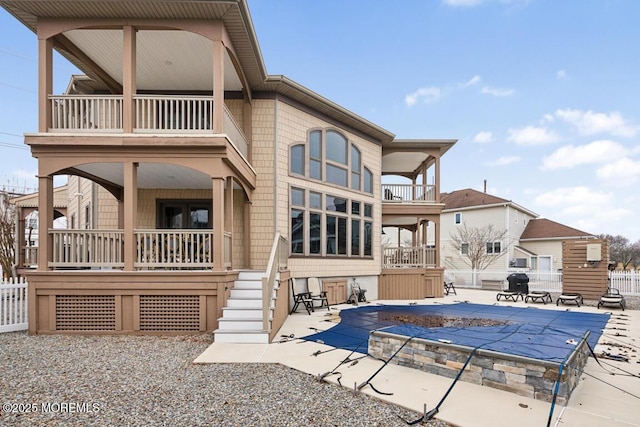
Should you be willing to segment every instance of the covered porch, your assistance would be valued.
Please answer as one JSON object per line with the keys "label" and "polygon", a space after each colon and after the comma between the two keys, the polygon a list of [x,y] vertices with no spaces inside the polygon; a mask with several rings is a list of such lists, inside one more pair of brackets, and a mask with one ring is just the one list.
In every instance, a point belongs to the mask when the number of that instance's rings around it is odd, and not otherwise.
{"label": "covered porch", "polygon": [[444,206],[440,201],[440,157],[454,145],[455,140],[395,140],[383,146],[382,161],[382,224],[383,236],[382,265],[379,283],[379,297],[383,299],[407,299],[443,296],[443,269],[440,265],[440,214]]}

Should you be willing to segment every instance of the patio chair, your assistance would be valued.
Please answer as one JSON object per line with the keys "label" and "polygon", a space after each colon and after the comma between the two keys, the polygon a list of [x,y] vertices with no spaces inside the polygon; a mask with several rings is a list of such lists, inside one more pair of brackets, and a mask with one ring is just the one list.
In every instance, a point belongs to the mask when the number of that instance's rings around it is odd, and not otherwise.
{"label": "patio chair", "polygon": [[314,312],[313,301],[309,292],[297,293],[295,287],[295,279],[292,277],[288,279],[291,284],[291,293],[293,298],[294,304],[290,312],[292,314],[297,311],[298,307],[302,304],[310,315],[313,310]]}
{"label": "patio chair", "polygon": [[453,293],[454,295],[458,295],[457,294],[456,290],[452,281],[446,281],[445,279],[444,284],[444,289],[445,295],[450,295],[448,294]]}
{"label": "patio chair", "polygon": [[322,290],[319,279],[314,277],[307,278],[307,286],[309,295],[312,300],[312,306],[315,310],[315,301],[321,301],[320,309],[326,304],[328,310],[330,310],[328,301],[327,292]]}
{"label": "patio chair", "polygon": [[608,288],[607,292],[601,296],[597,306],[598,310],[602,306],[619,305],[624,312],[625,306],[625,301],[624,296],[620,294],[619,290],[614,288]]}

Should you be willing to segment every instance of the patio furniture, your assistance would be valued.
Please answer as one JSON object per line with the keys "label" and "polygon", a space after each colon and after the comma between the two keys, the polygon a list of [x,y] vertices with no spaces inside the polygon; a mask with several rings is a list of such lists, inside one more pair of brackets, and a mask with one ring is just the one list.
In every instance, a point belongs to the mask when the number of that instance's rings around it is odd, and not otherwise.
{"label": "patio furniture", "polygon": [[328,300],[327,291],[322,291],[319,279],[315,277],[311,277],[307,279],[307,285],[308,293],[312,301],[312,309],[315,309],[314,301],[321,301],[320,308],[322,308],[325,304],[330,311]]}
{"label": "patio furniture", "polygon": [[524,294],[520,293],[521,292],[506,290],[504,290],[498,293],[496,296],[497,301],[500,301],[503,296],[505,300],[510,300],[516,303],[519,297],[522,301],[524,298]]}
{"label": "patio furniture", "polygon": [[291,282],[291,290],[294,304],[290,312],[292,314],[297,311],[298,307],[302,304],[310,315],[313,310],[314,312],[313,301],[309,292],[296,293],[295,282],[294,278],[287,279]]}
{"label": "patio furniture", "polygon": [[597,306],[598,310],[602,306],[612,306],[610,305],[619,306],[624,312],[625,306],[625,301],[624,296],[620,294],[619,290],[614,288],[608,288],[607,292],[601,296]]}
{"label": "patio furniture", "polygon": [[346,302],[350,304],[358,305],[358,302],[366,302],[366,295],[365,297],[366,290],[361,289],[359,284],[355,282],[351,284],[351,292]]}
{"label": "patio furniture", "polygon": [[453,282],[450,282],[444,281],[444,289],[445,295],[449,295],[451,292],[455,295],[457,295],[456,289],[455,288]]}
{"label": "patio furniture", "polygon": [[528,303],[530,299],[531,301],[532,302],[543,302],[545,305],[547,302],[552,303],[552,298],[550,293],[546,291],[531,291],[526,295],[524,301]]}
{"label": "patio furniture", "polygon": [[561,302],[564,304],[571,303],[575,303],[579,308],[583,303],[583,298],[581,294],[579,293],[563,293],[557,298],[556,303],[557,307]]}

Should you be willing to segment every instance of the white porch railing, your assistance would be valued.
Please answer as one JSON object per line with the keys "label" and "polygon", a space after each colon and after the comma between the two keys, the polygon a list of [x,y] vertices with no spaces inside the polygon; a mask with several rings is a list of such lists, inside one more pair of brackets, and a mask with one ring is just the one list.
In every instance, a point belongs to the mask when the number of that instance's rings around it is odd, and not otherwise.
{"label": "white porch railing", "polygon": [[136,239],[137,247],[137,257],[134,263],[134,268],[195,268],[200,269],[213,267],[213,232],[200,230],[136,230],[134,234]]}
{"label": "white porch railing", "polygon": [[52,246],[53,254],[52,259],[49,263],[49,267],[83,267],[106,268],[120,268],[124,266],[123,250],[124,246],[124,234],[122,230],[82,230],[50,229],[49,233],[52,237]]}
{"label": "white porch railing", "polygon": [[134,98],[136,115],[135,130],[140,132],[157,130],[179,132],[189,131],[198,132],[211,132],[211,116],[213,109],[213,97],[151,95],[136,95]]}
{"label": "white porch railing", "polygon": [[75,95],[57,95],[48,97],[52,105],[51,112],[52,116],[51,125],[51,130],[56,131],[81,130],[84,131],[123,131],[123,97],[117,95],[113,96]]}
{"label": "white porch railing", "polygon": [[387,247],[383,249],[383,268],[419,268],[436,267],[436,252],[435,248],[419,247]]}
{"label": "white porch railing", "polygon": [[382,184],[382,202],[409,203],[430,203],[435,202],[435,185],[394,184]]}
{"label": "white porch railing", "polygon": [[0,284],[0,333],[24,330],[28,329],[28,304],[27,300],[28,292],[27,293],[28,285],[24,278],[16,280],[3,280]]}

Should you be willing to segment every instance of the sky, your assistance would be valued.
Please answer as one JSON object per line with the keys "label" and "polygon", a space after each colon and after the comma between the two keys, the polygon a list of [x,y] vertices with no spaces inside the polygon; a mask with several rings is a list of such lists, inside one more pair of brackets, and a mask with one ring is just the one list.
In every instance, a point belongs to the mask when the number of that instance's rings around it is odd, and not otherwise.
{"label": "sky", "polygon": [[[622,235],[632,242],[640,241],[640,84],[640,24],[640,2],[633,0],[410,0],[395,2],[366,0],[247,0],[268,74],[284,75],[395,134],[399,139],[455,139],[459,141],[442,157],[441,192],[472,188],[483,192],[485,180],[489,193],[509,200],[545,218],[594,234]],[[37,130],[37,37],[4,11],[0,12],[0,184],[36,190],[37,163],[23,144],[23,135]],[[72,73],[78,72],[59,56],[54,61],[54,87],[57,94],[63,93]]]}

